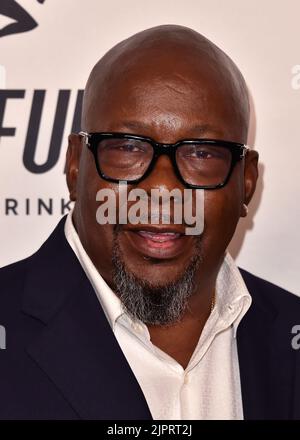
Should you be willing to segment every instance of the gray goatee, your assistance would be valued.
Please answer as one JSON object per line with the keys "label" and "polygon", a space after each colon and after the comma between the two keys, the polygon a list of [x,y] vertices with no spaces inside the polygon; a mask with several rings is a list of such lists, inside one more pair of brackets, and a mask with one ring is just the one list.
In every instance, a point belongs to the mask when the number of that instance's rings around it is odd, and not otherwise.
{"label": "gray goatee", "polygon": [[202,259],[200,249],[200,237],[197,238],[196,252],[183,274],[178,278],[170,283],[162,285],[156,285],[142,280],[127,270],[126,265],[119,246],[117,238],[118,233],[116,231],[114,240],[112,257],[113,267],[113,283],[115,291],[122,303],[123,308],[130,316],[134,320],[140,320],[146,324],[155,325],[171,325],[180,321],[188,305],[188,299],[192,296],[194,289],[194,277]]}

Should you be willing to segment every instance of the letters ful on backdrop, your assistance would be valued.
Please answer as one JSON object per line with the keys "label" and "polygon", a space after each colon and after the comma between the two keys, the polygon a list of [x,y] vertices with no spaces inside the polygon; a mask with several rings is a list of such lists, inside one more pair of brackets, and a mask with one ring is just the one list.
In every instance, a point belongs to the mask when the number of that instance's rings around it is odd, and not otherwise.
{"label": "letters ful on backdrop", "polygon": [[[189,1],[188,9],[180,0],[172,1],[172,12],[167,6],[168,2],[131,0],[127,6],[120,0],[106,3],[95,0],[84,2],[69,0],[1,0],[0,7],[0,267],[32,254],[49,234],[61,216],[67,213],[71,206],[65,182],[65,156],[68,133],[79,130],[83,91],[89,71],[97,60],[114,44],[140,30],[160,24],[175,23],[191,27],[207,36],[232,57],[245,75],[254,103],[249,142],[258,145],[261,161],[258,190],[250,209],[249,217],[241,222],[230,249],[241,266],[296,293],[300,294],[299,257],[300,236],[298,222],[300,211],[298,200],[300,185],[298,175],[300,149],[295,140],[300,139],[298,114],[300,95],[297,78],[300,74],[296,64],[300,62],[297,42],[300,36],[297,26],[292,24],[298,14],[283,6],[275,8],[271,0],[246,2],[228,0],[223,6],[216,0]],[[282,155],[282,145],[288,146],[290,159]],[[278,41],[284,50],[278,58]],[[293,4],[300,14],[300,5]],[[292,30],[299,35],[295,39]]]}

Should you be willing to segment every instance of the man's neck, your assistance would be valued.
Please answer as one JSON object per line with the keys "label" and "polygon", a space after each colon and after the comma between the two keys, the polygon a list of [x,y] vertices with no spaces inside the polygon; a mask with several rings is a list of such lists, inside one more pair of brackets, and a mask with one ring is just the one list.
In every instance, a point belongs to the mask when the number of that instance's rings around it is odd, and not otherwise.
{"label": "man's neck", "polygon": [[208,295],[193,295],[190,300],[186,311],[180,322],[174,324],[169,326],[159,326],[149,325],[147,326],[150,334],[151,342],[156,346],[173,358],[185,369],[196,347],[206,322],[211,313],[214,296],[214,287]]}

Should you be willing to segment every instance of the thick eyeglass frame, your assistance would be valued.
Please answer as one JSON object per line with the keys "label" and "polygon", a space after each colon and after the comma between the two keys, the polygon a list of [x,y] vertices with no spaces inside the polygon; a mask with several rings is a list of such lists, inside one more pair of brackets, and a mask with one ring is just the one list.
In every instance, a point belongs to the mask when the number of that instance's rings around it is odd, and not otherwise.
{"label": "thick eyeglass frame", "polygon": [[[186,139],[180,140],[173,144],[169,144],[159,143],[148,137],[120,132],[91,132],[91,133],[80,131],[78,134],[83,137],[85,145],[87,146],[94,156],[96,166],[99,176],[105,180],[116,183],[123,182],[134,184],[139,183],[149,175],[155,166],[158,159],[161,155],[167,155],[171,161],[177,178],[187,187],[197,189],[218,189],[224,187],[229,180],[236,163],[244,158],[249,150],[249,148],[244,144],[230,141],[211,139]],[[216,185],[196,185],[186,182],[182,176],[178,167],[176,159],[176,154],[177,148],[184,144],[188,144],[207,145],[224,147],[230,150],[231,154],[231,163],[228,174],[222,182]],[[129,179],[115,179],[108,176],[102,171],[99,164],[97,151],[99,142],[108,138],[126,139],[139,140],[151,144],[153,151],[153,157],[148,167],[144,173],[140,178],[131,180]]]}

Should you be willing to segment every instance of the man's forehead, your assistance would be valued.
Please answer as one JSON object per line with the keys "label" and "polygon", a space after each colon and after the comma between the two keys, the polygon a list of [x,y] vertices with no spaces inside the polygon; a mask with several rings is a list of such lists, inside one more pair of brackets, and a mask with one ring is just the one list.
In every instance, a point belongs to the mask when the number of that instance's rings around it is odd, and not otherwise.
{"label": "man's forehead", "polygon": [[205,78],[201,75],[195,78],[190,76],[177,82],[177,75],[173,72],[167,77],[160,75],[156,76],[157,72],[153,72],[153,76],[148,72],[147,77],[133,78],[125,74],[107,87],[95,87],[92,98],[86,108],[87,131],[119,131],[146,135],[152,137],[159,133],[167,143],[170,132],[174,132],[174,140],[179,136],[187,137],[220,136],[225,132],[218,121],[222,120],[222,125],[232,125],[235,116],[234,105],[230,95],[217,78]]}
{"label": "man's forehead", "polygon": [[[124,128],[128,129],[129,130],[138,132],[139,131],[143,131],[145,132],[152,128],[150,127],[148,123],[146,123],[140,120],[128,120],[124,119],[120,121],[120,122]],[[210,131],[215,131],[218,129],[214,126],[209,124],[204,124],[196,123],[194,124],[190,124],[190,127],[191,131],[198,133],[199,135],[203,135]]]}

